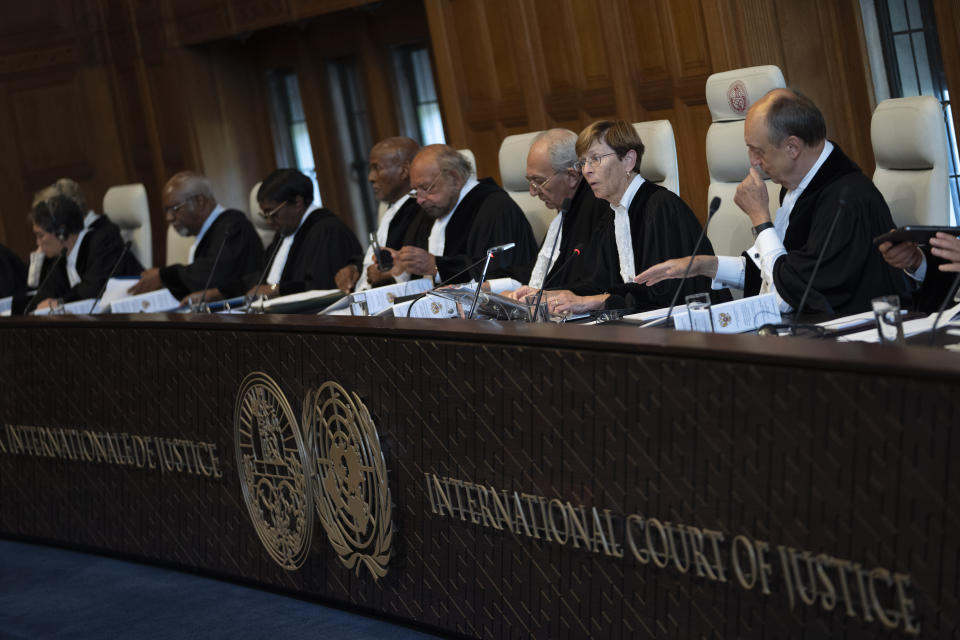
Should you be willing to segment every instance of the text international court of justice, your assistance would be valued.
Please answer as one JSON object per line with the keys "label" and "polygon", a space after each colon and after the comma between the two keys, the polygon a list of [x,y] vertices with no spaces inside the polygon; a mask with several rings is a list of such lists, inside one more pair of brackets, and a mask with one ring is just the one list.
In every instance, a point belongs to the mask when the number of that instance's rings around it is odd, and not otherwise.
{"label": "text international court of justice", "polygon": [[[960,631],[960,462],[960,299],[960,181],[953,95],[960,95],[960,6],[951,0],[353,0],[1,1],[0,12],[0,541],[27,571],[0,568],[0,637],[124,637],[122,617],[85,635],[69,612],[45,613],[56,596],[15,597],[22,581],[53,550],[88,564],[120,560],[129,572],[155,570],[253,589],[252,602],[295,598],[306,630],[330,613],[381,629],[370,637],[341,627],[325,637],[584,638],[954,638]],[[107,584],[94,581],[68,597],[110,617],[128,608],[92,596]],[[184,611],[177,625],[152,637],[218,636]],[[161,606],[144,595],[129,613],[149,620]],[[265,625],[248,636],[289,637]]]}

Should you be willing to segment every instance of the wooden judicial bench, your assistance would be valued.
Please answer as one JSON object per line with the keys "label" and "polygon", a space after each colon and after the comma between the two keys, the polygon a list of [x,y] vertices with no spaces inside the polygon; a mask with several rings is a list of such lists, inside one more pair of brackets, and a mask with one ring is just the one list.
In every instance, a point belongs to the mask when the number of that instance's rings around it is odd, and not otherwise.
{"label": "wooden judicial bench", "polygon": [[11,318],[0,321],[0,535],[97,552],[255,584],[469,638],[792,638],[953,637],[960,615],[960,433],[960,355],[945,351],[753,336],[711,336],[618,326],[530,325],[491,322],[277,316],[144,316]]}

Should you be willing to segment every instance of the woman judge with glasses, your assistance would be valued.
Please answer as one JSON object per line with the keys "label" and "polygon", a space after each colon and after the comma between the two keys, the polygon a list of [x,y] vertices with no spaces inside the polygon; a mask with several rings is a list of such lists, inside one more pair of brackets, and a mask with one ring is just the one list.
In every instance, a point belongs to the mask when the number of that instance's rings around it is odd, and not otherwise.
{"label": "woman judge with glasses", "polygon": [[[578,135],[576,150],[579,159],[576,166],[596,197],[609,203],[609,208],[583,258],[591,262],[589,280],[566,290],[547,293],[551,311],[577,313],[601,309],[646,310],[669,306],[677,284],[663,283],[649,287],[633,283],[634,277],[648,267],[668,259],[691,255],[701,231],[701,225],[689,207],[672,192],[643,178],[638,172],[644,149],[642,141],[631,123],[620,120],[594,122]],[[690,293],[710,291],[710,278],[701,277],[684,281],[679,300]],[[711,243],[704,237],[698,253],[713,255]],[[715,301],[730,300],[730,292],[724,290],[714,295]]]}

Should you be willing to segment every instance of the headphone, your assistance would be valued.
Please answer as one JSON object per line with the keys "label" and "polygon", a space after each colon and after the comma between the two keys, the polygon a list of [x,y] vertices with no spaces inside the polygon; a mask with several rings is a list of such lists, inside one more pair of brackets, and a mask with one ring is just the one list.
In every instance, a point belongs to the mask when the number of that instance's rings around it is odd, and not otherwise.
{"label": "headphone", "polygon": [[52,220],[51,231],[56,238],[61,242],[65,242],[68,235],[65,224],[57,220],[56,211],[56,205],[53,198],[46,200],[47,207],[50,213]]}

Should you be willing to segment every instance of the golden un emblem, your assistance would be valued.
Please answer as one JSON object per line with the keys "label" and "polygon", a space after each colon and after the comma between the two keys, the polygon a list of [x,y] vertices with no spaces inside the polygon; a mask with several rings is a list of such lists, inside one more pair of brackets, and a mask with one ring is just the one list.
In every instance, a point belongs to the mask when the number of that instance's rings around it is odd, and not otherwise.
{"label": "golden un emblem", "polygon": [[367,567],[376,580],[386,575],[392,537],[391,499],[386,476],[386,466],[375,426],[368,410],[356,394],[350,394],[336,382],[327,382],[308,396],[304,404],[303,423],[307,432],[308,446],[314,466],[311,473],[311,487],[320,521],[341,561],[349,569]]}
{"label": "golden un emblem", "polygon": [[313,529],[313,516],[311,487],[305,476],[307,453],[298,424],[289,403],[277,383],[264,373],[255,372],[246,376],[241,384],[235,409],[235,448],[244,500],[258,536],[270,555],[279,565],[288,570],[300,568],[307,557]]}

